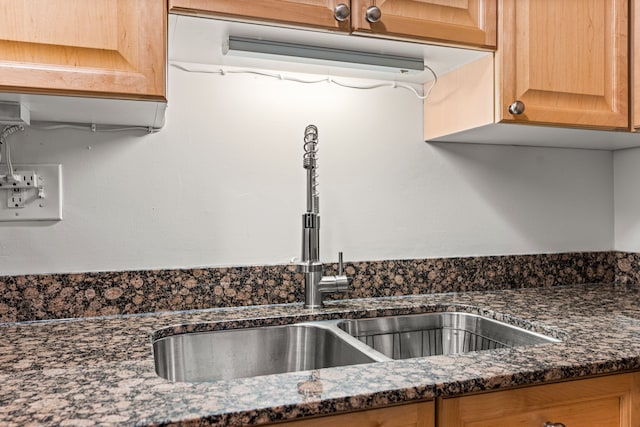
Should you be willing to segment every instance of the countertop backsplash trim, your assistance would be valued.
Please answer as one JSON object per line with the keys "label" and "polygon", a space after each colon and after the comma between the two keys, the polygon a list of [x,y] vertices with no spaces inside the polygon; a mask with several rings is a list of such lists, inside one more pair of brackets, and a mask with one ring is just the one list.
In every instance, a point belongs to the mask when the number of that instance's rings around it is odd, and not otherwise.
{"label": "countertop backsplash trim", "polygon": [[613,252],[615,256],[615,283],[621,285],[629,285],[640,284],[640,253],[622,252]]}
{"label": "countertop backsplash trim", "polygon": [[[0,277],[0,322],[12,322],[214,308],[299,302],[303,299],[302,276],[296,272],[295,265],[284,265],[85,273],[25,275]],[[371,261],[346,263],[346,274],[354,278],[350,291],[333,298],[365,298],[434,293],[480,291],[593,283],[609,283],[631,284],[640,282],[640,254],[608,251],[549,254]],[[325,274],[336,274],[337,264],[326,264]]]}

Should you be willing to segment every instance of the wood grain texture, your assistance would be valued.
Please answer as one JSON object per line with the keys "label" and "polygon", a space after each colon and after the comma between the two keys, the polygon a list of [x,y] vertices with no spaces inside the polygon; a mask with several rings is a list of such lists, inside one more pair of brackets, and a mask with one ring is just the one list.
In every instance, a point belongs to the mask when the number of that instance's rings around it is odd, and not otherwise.
{"label": "wood grain texture", "polygon": [[435,427],[435,405],[433,401],[420,403],[396,406],[380,409],[376,409],[339,415],[316,418],[305,420],[288,422],[281,425],[288,427],[334,427],[338,426],[361,427]]}
{"label": "wood grain texture", "polygon": [[334,0],[200,0],[169,0],[169,12],[189,15],[229,17],[244,20],[270,21],[287,24],[321,28],[348,32],[350,28],[350,20],[339,22],[334,17],[334,7],[341,3],[349,4],[349,1]]}
{"label": "wood grain texture", "polygon": [[[494,123],[494,93],[493,89],[494,71],[494,56],[488,53],[485,57],[467,64],[448,73],[440,76],[437,83],[424,103],[424,141]],[[426,94],[432,83],[428,82],[423,86]]]}
{"label": "wood grain texture", "polygon": [[166,37],[167,13],[165,1],[156,0],[97,0],[90,2],[79,0],[6,0],[0,3],[0,90],[12,92],[92,96],[135,99],[165,100],[166,84]]}
{"label": "wood grain texture", "polygon": [[455,427],[526,426],[536,427],[543,426],[545,422],[563,423],[567,426],[594,427],[634,427],[640,425],[640,374],[633,373],[523,388],[441,400],[438,405],[438,421],[440,426]]}
{"label": "wood grain texture", "polygon": [[[500,116],[503,121],[508,121],[612,129],[623,129],[629,126],[628,13],[627,0],[571,0],[555,1],[533,0],[500,0],[501,22],[503,30],[499,50],[501,54],[501,87]],[[515,116],[508,113],[508,106],[516,100],[521,100],[527,106],[523,115]]]}
{"label": "wood grain texture", "polygon": [[[450,44],[458,44],[490,48],[496,48],[497,5],[495,0],[457,0],[453,1],[431,0],[352,0],[352,12],[353,30],[357,32],[372,33],[377,35],[428,40]],[[382,17],[379,23],[369,23],[365,18],[365,10],[372,5],[378,6],[382,12]]]}

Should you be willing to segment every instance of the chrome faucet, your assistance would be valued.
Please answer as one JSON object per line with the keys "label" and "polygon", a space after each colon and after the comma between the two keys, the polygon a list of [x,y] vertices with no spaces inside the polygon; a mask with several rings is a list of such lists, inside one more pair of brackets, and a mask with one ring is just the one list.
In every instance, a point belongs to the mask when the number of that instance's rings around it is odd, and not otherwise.
{"label": "chrome faucet", "polygon": [[317,163],[318,130],[316,126],[310,125],[305,128],[304,139],[304,149],[303,166],[307,171],[307,210],[302,216],[302,248],[301,259],[297,266],[297,271],[304,273],[305,297],[305,308],[319,308],[323,306],[322,295],[326,293],[347,292],[351,279],[344,274],[343,258],[342,252],[339,252],[338,275],[334,276],[323,276],[323,265],[319,260],[319,230],[320,226]]}

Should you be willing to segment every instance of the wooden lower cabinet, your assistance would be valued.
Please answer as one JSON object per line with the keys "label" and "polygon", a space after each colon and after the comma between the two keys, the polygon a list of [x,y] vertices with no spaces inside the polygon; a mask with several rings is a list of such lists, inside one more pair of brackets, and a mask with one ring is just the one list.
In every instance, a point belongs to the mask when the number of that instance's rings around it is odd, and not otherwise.
{"label": "wooden lower cabinet", "polygon": [[632,373],[515,389],[439,400],[437,409],[438,415],[438,427],[495,427],[499,426],[544,427],[546,422],[552,425],[571,427],[640,427],[640,374]]}
{"label": "wooden lower cabinet", "polygon": [[289,422],[278,425],[290,427],[476,427],[640,427],[640,372],[636,372],[527,387],[448,398],[439,398],[437,404],[433,401],[417,403]]}
{"label": "wooden lower cabinet", "polygon": [[369,410],[345,414],[284,423],[282,427],[338,427],[342,426],[357,427],[435,427],[435,406],[433,401],[396,406],[386,408]]}

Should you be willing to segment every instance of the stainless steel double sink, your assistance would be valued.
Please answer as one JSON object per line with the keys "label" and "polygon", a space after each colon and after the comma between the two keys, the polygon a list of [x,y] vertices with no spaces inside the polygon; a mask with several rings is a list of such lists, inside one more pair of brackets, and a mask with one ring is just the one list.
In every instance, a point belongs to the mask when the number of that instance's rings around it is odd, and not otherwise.
{"label": "stainless steel double sink", "polygon": [[153,345],[156,372],[159,376],[174,381],[203,382],[360,364],[418,357],[453,354],[509,347],[558,342],[559,340],[485,317],[467,313],[441,312],[365,319],[316,321],[279,326],[270,326],[173,335],[156,340]]}

